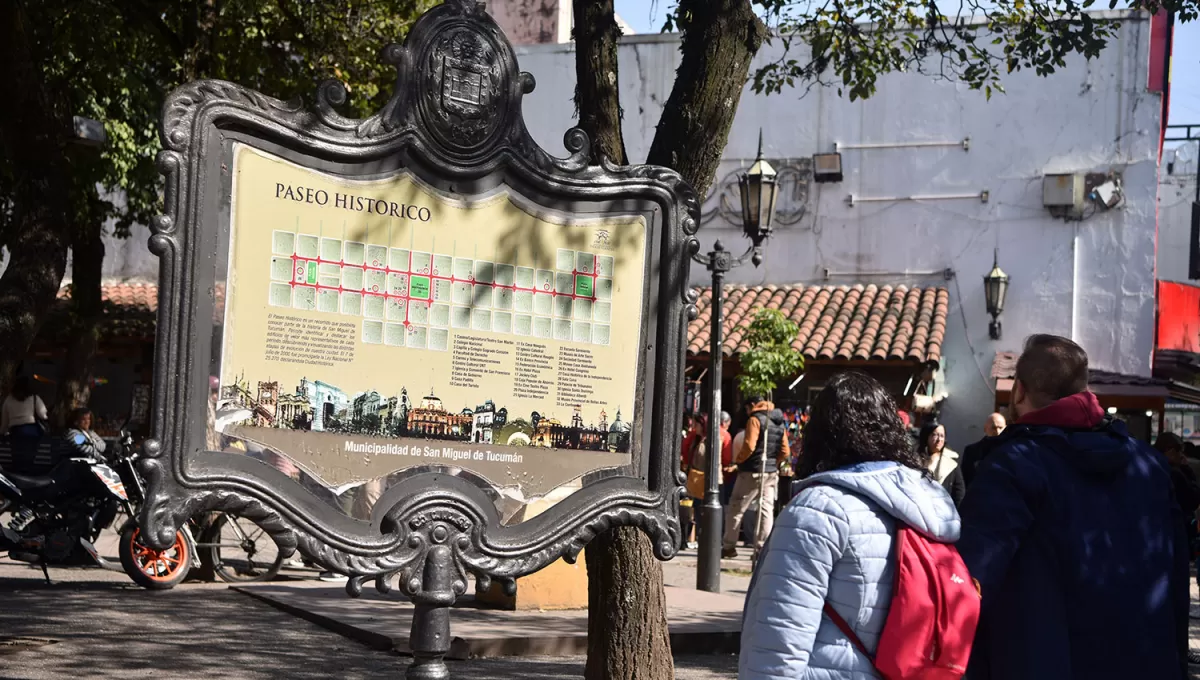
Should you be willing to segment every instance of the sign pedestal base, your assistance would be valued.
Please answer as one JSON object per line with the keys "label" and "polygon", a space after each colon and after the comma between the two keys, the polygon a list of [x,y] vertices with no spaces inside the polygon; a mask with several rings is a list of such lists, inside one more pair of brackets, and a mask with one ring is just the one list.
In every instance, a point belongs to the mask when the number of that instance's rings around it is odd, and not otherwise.
{"label": "sign pedestal base", "polygon": [[476,595],[476,601],[498,609],[520,611],[586,609],[588,602],[587,571],[585,565],[583,551],[573,565],[560,559],[536,573],[516,580],[516,594],[510,596],[505,594],[500,584],[494,582],[489,589]]}

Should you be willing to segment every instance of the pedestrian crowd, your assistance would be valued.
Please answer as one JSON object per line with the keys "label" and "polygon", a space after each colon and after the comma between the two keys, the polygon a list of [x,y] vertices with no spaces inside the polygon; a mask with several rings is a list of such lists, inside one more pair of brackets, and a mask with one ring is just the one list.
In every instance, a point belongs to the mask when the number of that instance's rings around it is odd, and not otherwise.
{"label": "pedestrian crowd", "polygon": [[[943,425],[927,423],[913,442],[907,420],[883,386],[862,372],[843,372],[827,382],[793,437],[770,401],[750,399],[745,435],[739,446],[722,426],[722,469],[729,473],[724,544],[726,555],[733,554],[743,514],[760,498],[765,511],[751,542],[757,560],[743,615],[740,679],[901,680],[967,678],[971,680],[1183,680],[1197,657],[1189,651],[1190,570],[1200,497],[1196,463],[1188,444],[1174,434],[1162,433],[1153,447],[1131,436],[1123,422],[1109,415],[1089,388],[1086,351],[1067,338],[1037,334],[1029,338],[1019,359],[1008,414],[991,414],[985,425],[986,436],[959,453],[947,447]],[[779,485],[779,466],[795,449],[796,482],[782,491],[789,499],[777,516],[772,507]],[[696,451],[706,432],[693,427],[688,444]],[[689,497],[702,497],[703,485],[689,484]]]}

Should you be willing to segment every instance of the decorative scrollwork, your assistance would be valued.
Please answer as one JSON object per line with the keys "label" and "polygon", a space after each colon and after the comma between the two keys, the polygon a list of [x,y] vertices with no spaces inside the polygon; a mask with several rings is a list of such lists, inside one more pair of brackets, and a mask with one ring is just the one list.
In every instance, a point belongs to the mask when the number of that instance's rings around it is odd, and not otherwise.
{"label": "decorative scrollwork", "polygon": [[233,83],[217,80],[204,80],[185,85],[172,92],[164,108],[161,129],[161,137],[165,148],[177,151],[186,151],[194,135],[193,126],[198,113],[206,104],[215,103],[238,106],[267,115],[294,114],[302,110],[299,102],[285,102]]}
{"label": "decorative scrollwork", "polygon": [[[777,182],[779,189],[778,205],[775,220],[779,225],[790,226],[800,223],[807,214],[812,177],[812,158],[806,158],[772,160],[772,165],[777,168]],[[738,179],[745,169],[736,167],[711,185],[702,203],[702,219],[706,222],[719,218],[731,224],[741,224],[741,212]]]}
{"label": "decorative scrollwork", "polygon": [[143,503],[141,514],[142,525],[153,530],[147,532],[147,542],[156,547],[165,548],[173,543],[176,532],[193,516],[206,511],[221,510],[253,521],[266,531],[276,544],[280,552],[285,558],[295,553],[298,545],[297,532],[280,514],[259,499],[231,491],[213,490],[187,495],[181,504],[177,495],[167,492],[171,485],[163,479],[168,473],[161,459],[143,458],[137,464],[151,491]]}
{"label": "decorative scrollwork", "polygon": [[[497,581],[510,590],[517,579],[562,558],[572,562],[596,535],[618,525],[638,526],[649,535],[660,560],[672,557],[680,544],[681,528],[676,515],[683,482],[675,455],[679,443],[668,428],[647,428],[635,458],[628,468],[594,479],[546,512],[515,526],[502,526],[494,503],[470,481],[450,475],[415,474],[388,490],[376,509],[377,523],[355,522],[272,480],[254,466],[225,469],[204,456],[204,428],[196,423],[196,399],[208,389],[195,383],[211,355],[207,339],[221,286],[204,255],[219,249],[220,219],[215,208],[229,175],[217,175],[211,154],[227,154],[228,141],[262,140],[297,163],[317,163],[338,173],[371,175],[386,160],[445,187],[476,186],[480,193],[508,182],[558,205],[624,203],[654,214],[655,256],[672,265],[654,268],[658,315],[653,334],[646,337],[644,403],[645,422],[673,422],[679,410],[677,389],[682,374],[687,321],[696,317],[696,297],[688,283],[690,256],[697,251],[702,201],[677,172],[663,167],[590,164],[591,143],[583,129],[565,133],[566,158],[553,158],[534,141],[521,116],[521,98],[536,86],[533,76],[518,71],[515,53],[494,22],[474,0],[450,0],[428,12],[414,26],[404,44],[384,47],[380,59],[396,68],[396,90],[379,113],[360,120],[337,113],[347,97],[343,84],[328,80],[318,87],[312,108],[279,100],[222,80],[192,83],[172,92],[164,108],[158,169],[166,176],[166,213],[154,220],[150,247],[162,260],[159,342],[156,347],[153,439],[146,442],[139,466],[149,487],[142,513],[149,543],[165,546],[179,527],[197,512],[221,508],[260,523],[287,554],[297,549],[323,566],[349,575],[348,592],[357,593],[372,579],[380,592],[390,592],[393,584],[418,603],[418,617],[428,617],[464,593],[472,576],[480,588]],[[435,665],[439,642],[424,640],[420,648]]]}

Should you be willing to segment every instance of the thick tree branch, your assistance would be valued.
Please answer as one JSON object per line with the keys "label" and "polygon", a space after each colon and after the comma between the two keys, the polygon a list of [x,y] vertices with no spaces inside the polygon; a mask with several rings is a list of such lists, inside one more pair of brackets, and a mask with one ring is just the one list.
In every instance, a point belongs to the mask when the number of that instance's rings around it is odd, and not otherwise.
{"label": "thick tree branch", "polygon": [[576,19],[572,34],[576,44],[576,69],[577,81],[575,100],[580,126],[588,135],[592,145],[591,154],[594,163],[602,156],[622,166],[628,162],[622,134],[619,89],[617,45],[621,32],[615,20],[613,0],[574,0],[573,8]]}
{"label": "thick tree branch", "polygon": [[9,262],[0,279],[0,383],[5,383],[35,337],[46,310],[54,303],[66,266],[68,234],[67,205],[69,178],[64,138],[70,129],[65,96],[43,77],[24,3],[18,0],[0,1],[0,64],[11,87],[11,97],[0,109],[0,150],[20,172],[14,179],[13,227],[8,240]]}
{"label": "thick tree branch", "polygon": [[109,3],[114,11],[130,10],[151,28],[162,37],[174,54],[176,58],[182,60],[186,52],[185,46],[178,34],[167,25],[163,18],[161,10],[148,6],[141,0],[137,0],[125,5],[118,3]]}
{"label": "thick tree branch", "polygon": [[766,36],[766,28],[754,13],[749,0],[681,0],[676,16],[688,18],[680,22],[683,29],[681,47],[682,57],[674,85],[658,124],[647,162],[670,167],[681,173],[700,196],[705,195],[719,165],[748,75],[751,62]]}

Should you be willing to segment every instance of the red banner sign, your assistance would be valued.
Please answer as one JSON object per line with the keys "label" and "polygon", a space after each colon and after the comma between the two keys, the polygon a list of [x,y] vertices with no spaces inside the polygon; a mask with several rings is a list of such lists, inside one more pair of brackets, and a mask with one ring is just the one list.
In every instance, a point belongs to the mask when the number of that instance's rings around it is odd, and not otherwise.
{"label": "red banner sign", "polygon": [[1179,283],[1159,281],[1157,295],[1157,329],[1156,350],[1175,350],[1200,353],[1200,287]]}

